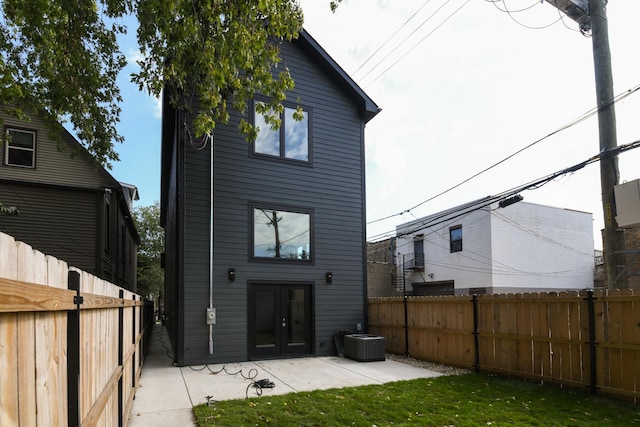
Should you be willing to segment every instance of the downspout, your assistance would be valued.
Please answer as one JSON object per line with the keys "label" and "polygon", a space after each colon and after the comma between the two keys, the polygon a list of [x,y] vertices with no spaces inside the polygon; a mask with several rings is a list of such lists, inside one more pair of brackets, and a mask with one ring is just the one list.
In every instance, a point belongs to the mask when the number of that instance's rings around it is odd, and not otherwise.
{"label": "downspout", "polygon": [[[214,175],[213,162],[214,158],[213,139],[212,137],[209,144],[210,148],[210,201],[209,244],[209,313],[213,312],[213,252],[213,221],[214,211],[213,213],[214,203],[213,193],[214,187]],[[209,322],[209,354],[213,355],[213,322]]]}

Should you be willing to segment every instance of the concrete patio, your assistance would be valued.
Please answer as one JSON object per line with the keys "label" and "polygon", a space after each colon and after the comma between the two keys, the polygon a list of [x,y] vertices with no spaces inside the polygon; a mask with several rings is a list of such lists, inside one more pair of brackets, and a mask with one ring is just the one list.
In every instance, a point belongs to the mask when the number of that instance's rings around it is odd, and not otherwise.
{"label": "concrete patio", "polygon": [[[195,425],[191,407],[204,403],[231,399],[260,398],[287,393],[373,384],[380,384],[394,381],[434,377],[443,374],[395,361],[360,362],[340,357],[311,357],[188,367],[172,367],[171,349],[165,329],[160,325],[154,325],[150,348],[143,365],[139,388],[136,393],[128,424],[133,427],[154,426],[186,426]],[[254,381],[266,379],[273,383],[275,387],[259,389],[253,386]]]}

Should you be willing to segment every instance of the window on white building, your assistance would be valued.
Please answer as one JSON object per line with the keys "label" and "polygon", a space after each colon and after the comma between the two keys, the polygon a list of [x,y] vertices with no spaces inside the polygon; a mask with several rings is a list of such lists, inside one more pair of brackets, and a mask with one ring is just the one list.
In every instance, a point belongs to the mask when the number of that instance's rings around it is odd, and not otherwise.
{"label": "window on white building", "polygon": [[462,251],[463,247],[462,232],[462,226],[459,225],[449,228],[450,240],[450,253],[458,252]]}

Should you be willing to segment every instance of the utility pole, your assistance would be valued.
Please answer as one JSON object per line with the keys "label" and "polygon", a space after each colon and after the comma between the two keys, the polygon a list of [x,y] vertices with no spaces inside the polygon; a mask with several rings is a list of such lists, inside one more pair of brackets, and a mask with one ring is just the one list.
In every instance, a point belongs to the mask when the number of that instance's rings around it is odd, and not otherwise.
{"label": "utility pole", "polygon": [[[596,95],[598,111],[599,143],[600,152],[605,153],[610,150],[617,148],[617,141],[614,99],[613,83],[606,11],[607,0],[545,0],[578,23],[583,34],[591,30],[596,88]],[[616,208],[614,194],[614,186],[619,183],[619,176],[617,155],[611,155],[603,154],[600,160],[601,182],[601,193],[604,218],[603,240],[604,258],[607,274],[607,287],[611,289],[627,287],[626,275],[617,273],[626,265],[625,255],[621,253],[624,249],[624,236],[616,221]]]}
{"label": "utility pole", "polygon": [[[608,25],[606,13],[606,0],[589,0],[589,11],[591,28],[598,112],[599,137],[600,153],[617,148],[617,139],[614,100],[613,82],[608,34]],[[620,253],[624,248],[624,236],[616,221],[616,208],[614,194],[614,186],[619,183],[619,176],[617,155],[604,155],[600,161],[602,203],[604,216],[603,245],[604,249],[608,289],[627,288],[626,275],[618,275],[619,266],[625,266],[625,256]]]}

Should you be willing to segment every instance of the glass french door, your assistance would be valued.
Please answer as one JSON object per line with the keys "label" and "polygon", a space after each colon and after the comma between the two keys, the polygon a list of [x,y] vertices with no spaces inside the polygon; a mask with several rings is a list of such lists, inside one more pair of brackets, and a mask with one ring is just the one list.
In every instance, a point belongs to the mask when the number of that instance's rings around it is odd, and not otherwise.
{"label": "glass french door", "polygon": [[269,358],[302,356],[312,354],[312,344],[311,286],[305,285],[250,284],[249,290],[249,358]]}

